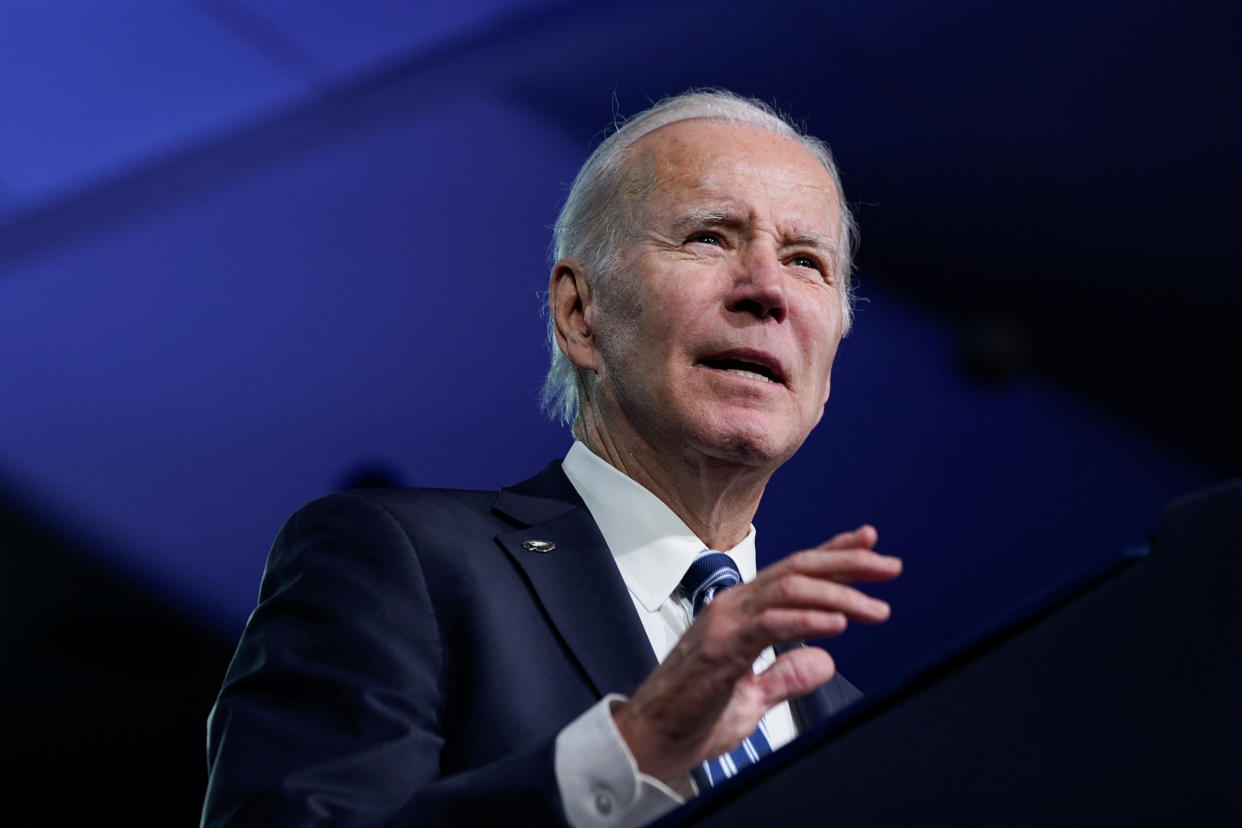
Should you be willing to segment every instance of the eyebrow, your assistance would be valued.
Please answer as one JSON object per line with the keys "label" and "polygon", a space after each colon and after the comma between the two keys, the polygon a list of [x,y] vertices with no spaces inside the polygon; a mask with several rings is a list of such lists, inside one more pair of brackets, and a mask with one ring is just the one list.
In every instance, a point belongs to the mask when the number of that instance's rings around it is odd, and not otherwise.
{"label": "eyebrow", "polygon": [[682,214],[675,220],[673,227],[676,232],[683,233],[700,226],[719,227],[742,227],[748,222],[745,218],[735,211],[724,209],[707,209],[705,210],[691,210]]}
{"label": "eyebrow", "polygon": [[804,246],[823,250],[830,253],[835,254],[839,252],[839,246],[834,238],[812,233],[803,233],[795,236],[788,240],[787,245],[799,247]]}

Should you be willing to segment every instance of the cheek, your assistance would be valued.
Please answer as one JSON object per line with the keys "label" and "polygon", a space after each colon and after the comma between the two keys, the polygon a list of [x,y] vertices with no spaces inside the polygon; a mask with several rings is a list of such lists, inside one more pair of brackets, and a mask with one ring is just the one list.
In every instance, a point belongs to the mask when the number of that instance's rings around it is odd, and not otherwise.
{"label": "cheek", "polygon": [[814,363],[814,369],[823,385],[822,395],[819,401],[820,406],[827,402],[830,393],[831,379],[831,373],[840,342],[840,329],[839,322],[828,315],[823,321],[825,326],[820,331],[828,331],[827,336],[811,336],[804,340],[805,353],[815,354]]}
{"label": "cheek", "polygon": [[631,320],[634,344],[651,354],[679,352],[686,343],[703,340],[712,334],[712,316],[704,311],[704,300],[692,289],[680,289],[648,294],[640,310]]}

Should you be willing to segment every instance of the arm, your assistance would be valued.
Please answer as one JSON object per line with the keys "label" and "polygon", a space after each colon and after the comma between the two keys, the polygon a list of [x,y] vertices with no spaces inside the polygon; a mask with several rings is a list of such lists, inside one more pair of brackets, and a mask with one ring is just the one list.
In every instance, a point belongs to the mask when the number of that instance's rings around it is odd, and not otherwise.
{"label": "arm", "polygon": [[248,623],[209,722],[209,778],[203,825],[283,825],[466,824],[504,813],[511,824],[560,824],[563,820],[553,768],[554,738],[455,776],[440,778],[443,644],[424,574],[407,535],[384,510],[355,495],[338,495],[311,504],[290,519],[275,542],[262,583],[259,604]]}

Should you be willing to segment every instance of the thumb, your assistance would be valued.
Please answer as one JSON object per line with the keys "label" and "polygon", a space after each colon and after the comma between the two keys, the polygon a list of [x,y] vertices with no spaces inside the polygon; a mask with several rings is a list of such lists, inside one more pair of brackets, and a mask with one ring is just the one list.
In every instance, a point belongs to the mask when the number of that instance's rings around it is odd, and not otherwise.
{"label": "thumb", "polygon": [[827,651],[822,648],[804,645],[790,650],[782,654],[766,669],[754,677],[768,709],[777,704],[804,696],[830,680],[835,675],[835,663]]}

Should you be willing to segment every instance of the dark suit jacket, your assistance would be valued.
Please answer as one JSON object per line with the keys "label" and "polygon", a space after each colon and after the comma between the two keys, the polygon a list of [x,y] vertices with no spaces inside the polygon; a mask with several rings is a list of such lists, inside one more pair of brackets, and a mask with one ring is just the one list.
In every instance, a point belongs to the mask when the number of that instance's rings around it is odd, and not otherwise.
{"label": "dark suit jacket", "polygon": [[[319,499],[290,517],[274,544],[262,582],[258,607],[250,618],[208,724],[209,780],[203,824],[287,825],[462,824],[504,816],[506,824],[564,824],[553,767],[554,739],[563,727],[608,692],[631,693],[657,663],[617,568],[593,520],[556,462],[533,478],[499,493],[440,490],[360,490]],[[796,705],[805,723],[818,722],[859,695],[839,677]],[[530,539],[556,544],[549,552],[523,546]]]}

